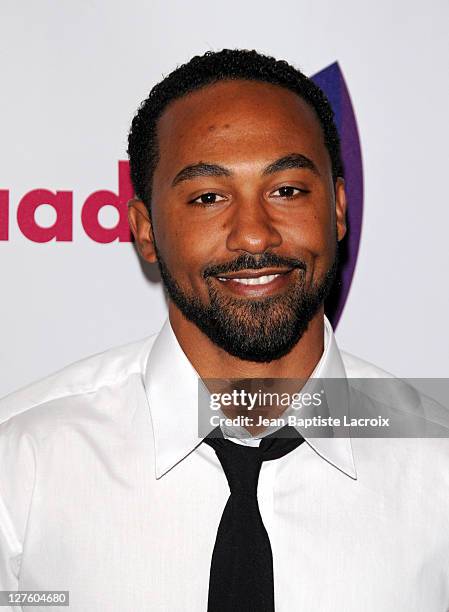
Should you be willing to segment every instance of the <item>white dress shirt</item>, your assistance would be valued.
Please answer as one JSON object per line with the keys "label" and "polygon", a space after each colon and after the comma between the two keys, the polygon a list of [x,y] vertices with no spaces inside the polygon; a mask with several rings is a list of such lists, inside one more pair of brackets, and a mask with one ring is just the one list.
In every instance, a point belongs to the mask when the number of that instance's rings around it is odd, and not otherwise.
{"label": "white dress shirt", "polygon": [[[210,562],[219,522],[230,491],[214,450],[198,438],[197,397],[197,374],[183,352],[168,321],[158,335],[85,358],[0,400],[0,590],[69,590],[70,608],[74,612],[206,612]],[[306,442],[284,457],[263,463],[258,488],[259,508],[272,545],[276,612],[447,612],[449,608],[449,444],[447,439],[305,438]],[[327,319],[325,349],[316,370],[323,377],[384,377],[387,373],[339,350]]]}

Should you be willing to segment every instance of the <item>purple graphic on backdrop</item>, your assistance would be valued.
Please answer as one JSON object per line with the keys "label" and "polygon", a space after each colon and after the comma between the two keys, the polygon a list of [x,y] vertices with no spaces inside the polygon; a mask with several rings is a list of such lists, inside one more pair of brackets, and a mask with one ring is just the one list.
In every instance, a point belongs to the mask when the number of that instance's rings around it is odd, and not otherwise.
{"label": "purple graphic on backdrop", "polygon": [[347,217],[348,231],[341,244],[341,261],[339,277],[334,290],[326,303],[326,312],[335,330],[347,299],[353,276],[359,248],[361,231],[363,207],[363,173],[361,151],[355,115],[347,87],[341,70],[337,61],[310,78],[325,92],[334,111],[337,128],[340,136],[342,157],[344,166],[346,190],[348,205]]}

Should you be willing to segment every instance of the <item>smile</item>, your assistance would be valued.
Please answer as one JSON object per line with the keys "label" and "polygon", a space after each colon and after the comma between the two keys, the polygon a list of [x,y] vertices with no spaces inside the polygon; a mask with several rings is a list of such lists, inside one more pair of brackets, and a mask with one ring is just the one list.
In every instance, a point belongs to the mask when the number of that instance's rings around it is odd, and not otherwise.
{"label": "smile", "polygon": [[270,275],[264,275],[259,277],[247,278],[226,278],[218,277],[219,280],[225,282],[233,281],[245,285],[261,285],[268,284],[276,278],[280,276],[280,274],[272,274]]}
{"label": "smile", "polygon": [[250,270],[241,271],[222,276],[217,276],[216,279],[225,290],[236,296],[251,298],[261,298],[276,294],[285,290],[291,281],[291,277],[292,269],[278,269]]}

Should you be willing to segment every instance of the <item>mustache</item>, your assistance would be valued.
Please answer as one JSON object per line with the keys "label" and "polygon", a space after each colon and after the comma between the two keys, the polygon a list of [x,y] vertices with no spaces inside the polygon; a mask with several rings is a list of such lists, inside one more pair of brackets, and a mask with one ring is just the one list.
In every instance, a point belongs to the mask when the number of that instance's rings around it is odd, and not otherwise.
{"label": "mustache", "polygon": [[230,262],[208,266],[204,269],[202,275],[205,279],[211,276],[215,277],[223,274],[237,272],[251,269],[255,270],[267,267],[280,267],[299,268],[305,271],[307,267],[305,262],[300,259],[279,256],[270,252],[266,252],[258,257],[248,254],[242,254],[234,260]]}

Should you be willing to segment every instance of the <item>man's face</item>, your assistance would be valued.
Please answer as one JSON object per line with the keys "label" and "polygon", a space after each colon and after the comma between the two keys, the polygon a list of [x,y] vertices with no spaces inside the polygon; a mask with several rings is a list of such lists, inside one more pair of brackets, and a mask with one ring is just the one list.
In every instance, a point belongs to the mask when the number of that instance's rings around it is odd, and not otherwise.
{"label": "man's face", "polygon": [[330,161],[320,124],[313,110],[294,93],[275,85],[246,81],[223,81],[192,93],[172,103],[158,122],[159,161],[153,177],[151,208],[154,255],[159,263],[163,282],[174,305],[216,344],[231,354],[250,361],[267,362],[285,355],[296,344],[319,309],[333,281],[336,268],[337,242],[345,233],[345,203],[343,181],[333,184]]}

